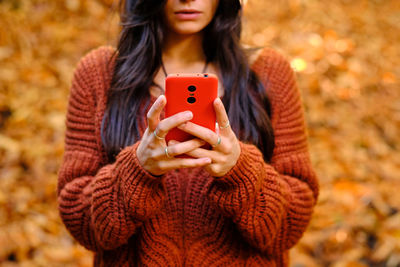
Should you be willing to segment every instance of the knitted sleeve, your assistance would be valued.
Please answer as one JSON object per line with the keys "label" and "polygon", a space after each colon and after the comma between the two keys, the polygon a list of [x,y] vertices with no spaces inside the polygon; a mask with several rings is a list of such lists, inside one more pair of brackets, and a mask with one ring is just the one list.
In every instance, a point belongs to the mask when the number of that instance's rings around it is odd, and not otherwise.
{"label": "knitted sleeve", "polygon": [[68,105],[66,120],[65,149],[63,160],[58,175],[58,200],[60,216],[70,233],[86,248],[95,251],[106,249],[114,249],[126,243],[143,221],[154,213],[160,208],[165,193],[160,179],[153,176],[142,168],[136,156],[136,152],[139,142],[120,151],[114,163],[101,166],[101,154],[96,136],[95,121],[95,106],[93,94],[100,83],[96,66],[98,50],[96,55],[93,51],[80,60],[73,76]]}
{"label": "knitted sleeve", "polygon": [[273,74],[276,80],[271,80],[270,86],[275,86],[277,106],[276,110],[277,114],[273,124],[275,139],[275,145],[274,154],[270,164],[265,163],[261,152],[253,145],[240,142],[241,154],[236,165],[223,177],[215,179],[210,189],[209,200],[227,216],[231,218],[247,242],[267,254],[272,255],[279,254],[296,244],[305,230],[310,220],[318,195],[318,184],[316,175],[311,165],[308,149],[304,117],[300,93],[295,80],[295,75],[288,62],[280,54],[276,53],[265,62],[274,66]]}

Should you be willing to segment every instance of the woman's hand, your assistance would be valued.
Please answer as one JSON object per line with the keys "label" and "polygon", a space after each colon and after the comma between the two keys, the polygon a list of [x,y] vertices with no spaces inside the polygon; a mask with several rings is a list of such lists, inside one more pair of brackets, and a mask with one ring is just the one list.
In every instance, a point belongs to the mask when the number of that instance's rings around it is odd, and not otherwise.
{"label": "woman's hand", "polygon": [[160,121],[160,115],[166,103],[166,98],[162,94],[154,103],[147,114],[148,126],[144,133],[136,152],[136,155],[142,167],[150,173],[156,176],[162,175],[170,170],[180,168],[186,168],[203,166],[208,164],[212,161],[208,157],[186,158],[173,158],[177,155],[184,154],[200,147],[206,143],[199,139],[194,139],[172,145],[166,146],[165,137],[169,130],[192,119],[193,115],[190,111],[187,111],[176,114]]}
{"label": "woman's hand", "polygon": [[[212,145],[212,150],[209,150],[201,148],[197,148],[187,153],[186,154],[196,158],[210,158],[212,162],[204,167],[212,176],[219,177],[224,175],[236,164],[241,152],[239,142],[229,124],[229,120],[223,104],[221,100],[218,98],[213,102],[219,127],[216,133],[207,128],[198,125],[190,122],[187,122],[178,126],[178,128],[203,140]],[[181,143],[174,141],[170,141],[170,144],[176,145]]]}

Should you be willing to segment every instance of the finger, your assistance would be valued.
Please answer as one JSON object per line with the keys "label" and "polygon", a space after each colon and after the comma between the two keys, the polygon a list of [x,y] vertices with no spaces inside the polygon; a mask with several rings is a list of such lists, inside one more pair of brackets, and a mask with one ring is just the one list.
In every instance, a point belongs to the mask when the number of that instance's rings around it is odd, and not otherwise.
{"label": "finger", "polygon": [[190,111],[186,111],[175,114],[174,115],[164,119],[158,123],[157,128],[157,135],[161,137],[165,137],[168,132],[169,131],[177,126],[190,120],[193,118],[193,113]]}
{"label": "finger", "polygon": [[156,146],[158,147],[153,150],[151,157],[156,160],[162,160],[166,158],[171,158],[178,155],[182,154],[200,147],[206,143],[204,140],[197,139],[193,139],[188,141],[183,142],[173,141],[169,141],[168,144],[167,149],[168,155],[167,155],[165,146]]}
{"label": "finger", "polygon": [[156,128],[160,120],[160,115],[166,103],[166,99],[164,95],[160,95],[153,104],[149,110],[147,114],[147,117],[148,127],[151,132],[153,132]]}
{"label": "finger", "polygon": [[185,158],[176,158],[176,159],[160,161],[159,164],[159,168],[165,171],[182,168],[192,168],[205,166],[211,163],[211,159],[209,158],[201,158],[197,159]]}
{"label": "finger", "polygon": [[218,141],[218,135],[214,132],[211,130],[207,128],[190,122],[186,122],[186,123],[179,125],[178,128],[182,130],[207,142],[212,145],[216,144]]}
{"label": "finger", "polygon": [[[168,154],[171,156],[175,156],[183,154],[185,154],[202,146],[206,143],[204,140],[197,139],[193,139],[188,141],[182,142],[176,142],[178,141],[173,142],[169,142],[168,150]],[[201,157],[196,157],[199,158]]]}
{"label": "finger", "polygon": [[214,107],[216,114],[216,118],[219,126],[219,130],[222,131],[223,131],[229,128],[229,119],[224,106],[220,98],[216,98],[214,101]]}
{"label": "finger", "polygon": [[179,141],[173,140],[169,140],[168,142],[168,146],[170,146],[175,145],[181,143]]}
{"label": "finger", "polygon": [[190,151],[185,153],[185,154],[190,156],[194,158],[210,158],[213,163],[218,162],[219,162],[219,156],[218,152],[211,150],[201,148],[197,148],[195,149]]}

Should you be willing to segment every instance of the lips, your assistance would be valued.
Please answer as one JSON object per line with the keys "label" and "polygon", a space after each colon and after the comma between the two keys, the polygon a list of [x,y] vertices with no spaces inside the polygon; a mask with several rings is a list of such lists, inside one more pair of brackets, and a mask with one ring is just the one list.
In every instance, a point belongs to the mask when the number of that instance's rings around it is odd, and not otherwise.
{"label": "lips", "polygon": [[197,11],[199,10],[187,9],[183,9],[185,10],[181,10],[174,12],[178,19],[183,20],[194,20],[198,18],[201,14],[203,12]]}
{"label": "lips", "polygon": [[182,10],[176,11],[175,14],[188,14],[201,13],[200,11],[193,9],[184,9]]}

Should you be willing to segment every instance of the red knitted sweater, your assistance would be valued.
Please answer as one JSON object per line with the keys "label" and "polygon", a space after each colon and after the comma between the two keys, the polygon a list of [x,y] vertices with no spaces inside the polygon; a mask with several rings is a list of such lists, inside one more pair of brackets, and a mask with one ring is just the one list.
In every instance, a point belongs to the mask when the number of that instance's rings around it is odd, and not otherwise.
{"label": "red knitted sweater", "polygon": [[59,173],[58,198],[60,215],[69,232],[86,248],[95,252],[94,266],[289,266],[288,250],[298,242],[309,223],[318,194],[318,182],[310,161],[301,95],[296,83],[295,75],[288,62],[282,55],[269,48],[264,49],[252,67],[266,87],[272,106],[272,124],[275,136],[275,147],[271,164],[265,163],[260,151],[253,145],[240,142],[241,154],[236,165],[224,176],[216,179],[201,168],[174,170],[160,177],[153,176],[142,168],[136,156],[138,142],[121,150],[114,163],[109,163],[101,141],[100,128],[107,100],[107,90],[110,84],[114,64],[106,65],[114,49],[110,46],[102,46],[90,52],[79,61],[73,77],[66,119],[65,153]]}

